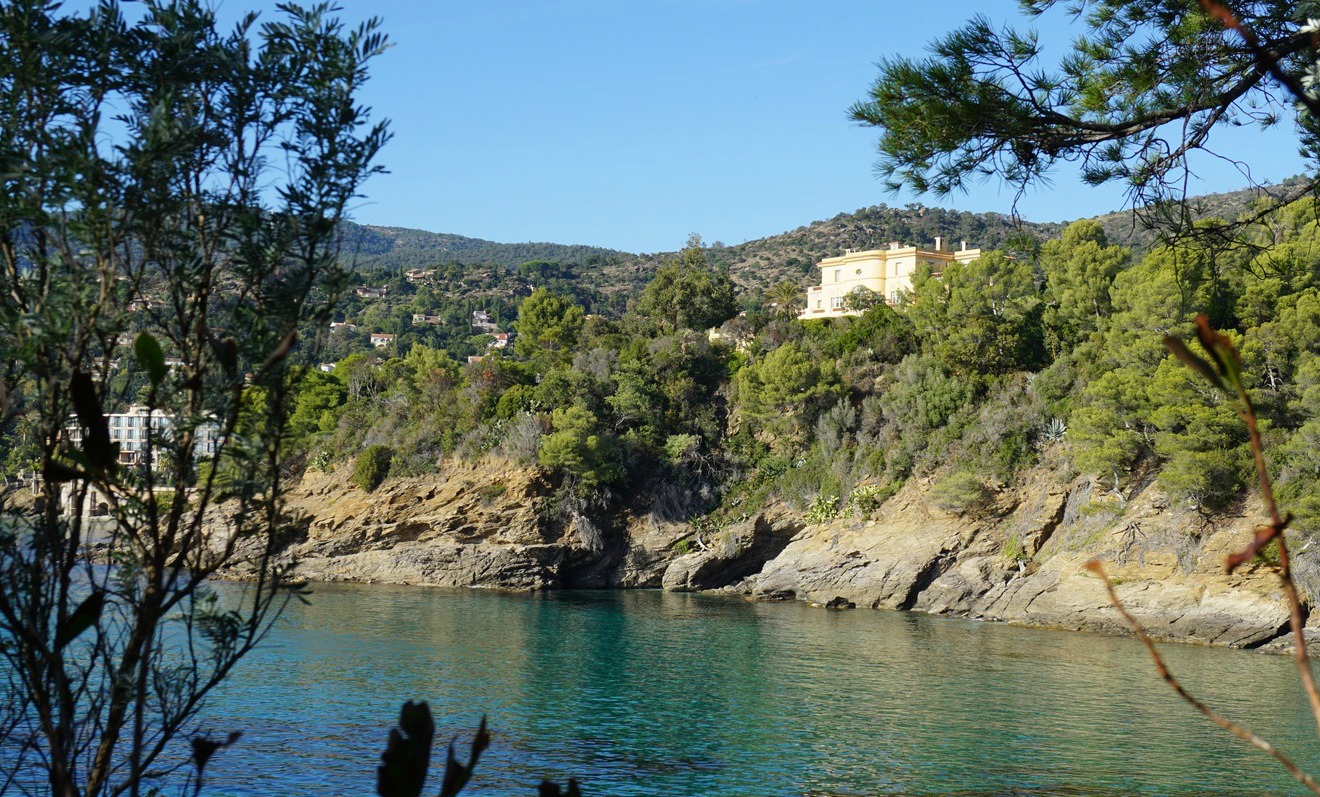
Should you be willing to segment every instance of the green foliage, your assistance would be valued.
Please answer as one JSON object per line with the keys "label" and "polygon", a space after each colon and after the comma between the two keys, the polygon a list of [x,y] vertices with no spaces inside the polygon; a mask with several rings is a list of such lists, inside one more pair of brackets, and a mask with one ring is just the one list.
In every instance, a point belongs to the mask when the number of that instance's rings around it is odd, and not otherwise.
{"label": "green foliage", "polygon": [[845,310],[862,313],[884,304],[884,298],[864,287],[859,287],[845,295],[843,305]]}
{"label": "green foliage", "polygon": [[936,506],[947,511],[959,514],[969,513],[981,506],[988,497],[988,490],[983,480],[977,474],[964,470],[957,470],[947,475],[934,484],[931,489],[931,496]]}
{"label": "green foliage", "polygon": [[[0,782],[25,789],[39,782],[52,794],[105,795],[195,790],[175,754],[198,725],[207,697],[266,634],[296,589],[270,555],[299,527],[283,501],[293,457],[289,429],[306,363],[349,277],[339,266],[339,227],[388,137],[357,98],[373,58],[389,46],[373,19],[347,29],[329,6],[282,5],[263,25],[248,16],[226,31],[206,3],[160,0],[124,8],[113,2],[77,6],[23,0],[0,7],[0,170],[5,176],[0,198],[0,402],[0,452],[22,451],[45,477],[35,488],[39,512],[26,512],[13,485],[0,486],[0,638],[10,686],[0,710],[0,747],[25,753],[0,757]],[[106,499],[97,535],[115,566],[91,567],[83,546],[91,534],[81,511],[60,512],[62,491],[80,504],[93,484]],[[219,608],[203,585],[240,560],[254,576],[240,604]],[[150,433],[113,441],[107,417],[134,400],[145,404]],[[225,744],[194,740],[197,785],[206,758]],[[224,531],[206,521],[224,500]],[[311,389],[303,428],[315,424]]]}
{"label": "green foliage", "polygon": [[1030,561],[1031,557],[1027,552],[1023,544],[1021,536],[1015,533],[1011,533],[1005,542],[1001,555],[1006,559],[1014,563],[1020,563]]}
{"label": "green foliage", "polygon": [[694,235],[678,257],[658,269],[631,309],[633,315],[649,324],[661,334],[669,334],[683,329],[704,330],[718,326],[738,313],[732,283],[726,273],[713,271],[709,266],[700,238]]}
{"label": "green foliage", "polygon": [[515,350],[520,356],[529,358],[541,355],[545,357],[547,362],[567,362],[584,324],[584,312],[582,308],[564,297],[558,296],[543,288],[538,288],[520,305],[518,319],[514,326],[517,334],[514,343]]}
{"label": "green foliage", "polygon": [[584,489],[590,490],[615,482],[624,475],[617,441],[603,430],[596,415],[579,404],[554,410],[551,416],[552,433],[542,438],[537,459],[545,467],[559,469],[575,477]]}
{"label": "green foliage", "polygon": [[295,408],[290,418],[289,427],[291,436],[297,439],[304,438],[315,432],[327,432],[334,430],[334,411],[345,401],[347,394],[347,387],[333,374],[323,373],[319,371],[310,371],[304,377],[296,395]]}
{"label": "green foliage", "polygon": [[791,341],[769,353],[761,362],[752,364],[741,370],[735,379],[739,408],[745,420],[755,428],[763,431],[781,449],[801,444],[817,413],[832,396],[837,395],[837,386],[830,371],[822,367]]}
{"label": "green foliage", "polygon": [[884,453],[884,465],[891,478],[902,478],[909,474],[920,460],[933,463],[943,452],[947,439],[938,436],[961,409],[973,401],[973,388],[968,382],[953,375],[939,362],[933,358],[913,355],[906,358],[891,371],[877,402],[879,427],[874,434]]}
{"label": "green foliage", "polygon": [[1022,189],[1045,182],[1051,169],[1062,163],[1080,163],[1083,178],[1094,184],[1115,180],[1126,183],[1138,202],[1184,227],[1192,215],[1183,207],[1153,201],[1178,196],[1190,153],[1210,148],[1217,127],[1249,120],[1273,123],[1279,110],[1278,83],[1261,68],[1256,52],[1285,54],[1270,62],[1290,80],[1282,103],[1301,129],[1304,152],[1316,156],[1315,115],[1320,106],[1307,88],[1316,61],[1311,50],[1294,46],[1301,18],[1292,4],[1268,3],[1232,6],[1243,29],[1254,32],[1251,44],[1212,15],[1212,5],[1174,4],[1161,0],[1126,0],[1079,6],[1048,0],[1031,0],[1021,5],[1026,14],[1073,13],[1077,23],[1070,49],[1050,67],[1039,60],[1046,45],[1033,33],[997,27],[981,16],[930,44],[931,57],[923,60],[897,57],[883,59],[867,100],[852,106],[853,119],[881,128],[879,169],[888,187],[948,195],[972,182],[993,177]]}
{"label": "green foliage", "polygon": [[1046,279],[1048,305],[1042,320],[1048,331],[1051,349],[1057,354],[1070,349],[1100,328],[1102,321],[1112,313],[1110,289],[1115,278],[1128,264],[1131,254],[1126,248],[1108,245],[1104,231],[1099,222],[1088,220],[1073,223],[1066,228],[1061,239],[1047,241],[1042,245],[1038,261]]}
{"label": "green foliage", "polygon": [[700,455],[701,443],[701,438],[692,434],[671,435],[666,439],[662,452],[662,457],[665,465],[674,470],[680,470]]}
{"label": "green foliage", "polygon": [[483,505],[488,505],[500,497],[507,491],[507,485],[501,481],[484,485],[477,490],[477,494],[479,499]]}
{"label": "green foliage", "polygon": [[393,450],[388,446],[376,444],[366,448],[356,457],[353,474],[354,482],[365,492],[373,492],[382,484],[389,474],[394,455]]}
{"label": "green foliage", "polygon": [[990,251],[971,263],[949,263],[938,280],[926,268],[913,277],[914,295],[908,312],[919,337],[926,342],[928,350],[955,372],[985,375],[999,375],[1022,369],[1035,371],[1046,364],[1043,354],[1042,301],[1030,264]]}
{"label": "green foliage", "polygon": [[808,523],[817,524],[828,522],[840,516],[842,508],[839,496],[820,494],[815,497],[805,515],[805,519]]}
{"label": "green foliage", "polygon": [[767,306],[773,306],[773,311],[776,315],[787,318],[795,318],[804,305],[805,290],[800,287],[796,281],[786,279],[780,281],[767,290],[764,299]]}
{"label": "green foliage", "polygon": [[883,486],[877,485],[862,485],[854,488],[849,496],[848,507],[862,517],[866,517],[878,510],[885,502],[896,494],[902,485],[902,481],[893,481]]}

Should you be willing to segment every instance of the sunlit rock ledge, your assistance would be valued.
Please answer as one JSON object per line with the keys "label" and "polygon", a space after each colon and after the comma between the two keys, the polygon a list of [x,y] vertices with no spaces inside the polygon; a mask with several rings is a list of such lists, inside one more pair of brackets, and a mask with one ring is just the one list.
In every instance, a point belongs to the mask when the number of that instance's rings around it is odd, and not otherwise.
{"label": "sunlit rock ledge", "polygon": [[1094,557],[1104,562],[1125,605],[1157,639],[1248,648],[1287,649],[1288,608],[1274,570],[1264,563],[1251,564],[1230,575],[1223,573],[1223,556],[1247,543],[1261,510],[1253,501],[1210,518],[1172,506],[1153,483],[1124,498],[1081,478],[1065,482],[1043,468],[1029,473],[1020,487],[999,489],[976,513],[954,514],[935,507],[926,480],[913,480],[872,515],[812,524],[786,506],[771,506],[707,539],[683,522],[664,519],[639,495],[613,514],[552,507],[554,488],[542,470],[497,460],[449,464],[437,475],[391,479],[370,495],[352,484],[347,471],[309,472],[291,496],[292,507],[307,515],[306,532],[280,555],[298,577],[314,581],[349,581],[527,590],[574,588],[656,588],[733,593],[756,599],[795,599],[823,605],[906,610],[1082,631],[1129,633],[1097,578],[1082,567]]}

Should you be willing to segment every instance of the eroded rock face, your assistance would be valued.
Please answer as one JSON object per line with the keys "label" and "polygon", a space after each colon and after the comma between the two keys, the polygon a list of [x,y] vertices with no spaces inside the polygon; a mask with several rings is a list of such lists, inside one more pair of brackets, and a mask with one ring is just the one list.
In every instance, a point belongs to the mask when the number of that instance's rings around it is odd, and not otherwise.
{"label": "eroded rock face", "polygon": [[1223,556],[1244,546],[1251,537],[1253,522],[1244,514],[1207,521],[1192,513],[1172,510],[1157,489],[1147,488],[1125,502],[1116,496],[1095,496],[1085,481],[1062,485],[1040,472],[1024,488],[997,501],[998,515],[974,518],[952,515],[932,507],[921,484],[909,485],[868,521],[845,520],[803,528],[780,554],[734,588],[757,598],[793,597],[820,604],[840,597],[866,607],[906,609],[1076,630],[1127,633],[1127,626],[1110,603],[1101,581],[1083,567],[1096,557],[1104,561],[1124,604],[1156,638],[1245,647],[1272,645],[1287,629],[1288,607],[1272,570],[1249,566],[1230,576],[1222,571]]}
{"label": "eroded rock face", "polygon": [[779,556],[804,525],[781,510],[764,512],[751,519],[722,530],[710,540],[699,541],[698,550],[677,557],[670,562],[664,572],[662,584],[665,589],[673,591],[699,591],[725,588],[761,571],[767,562]]}
{"label": "eroded rock face", "polygon": [[596,517],[578,514],[565,517],[547,508],[553,489],[542,470],[488,458],[478,463],[447,462],[439,475],[390,479],[369,495],[352,483],[346,468],[329,473],[309,472],[290,497],[290,507],[306,516],[306,534],[281,553],[282,561],[294,564],[296,577],[317,581],[350,581],[535,590],[574,587],[659,587],[675,541],[690,532],[686,524],[663,520],[652,514]]}
{"label": "eroded rock face", "polygon": [[796,599],[824,605],[903,609],[1069,629],[1127,633],[1100,582],[1083,567],[1092,557],[1103,560],[1125,605],[1159,638],[1245,647],[1283,648],[1288,609],[1272,570],[1249,565],[1230,577],[1222,572],[1223,555],[1244,546],[1253,531],[1253,507],[1211,521],[1172,507],[1153,486],[1125,498],[1101,493],[1083,480],[1064,484],[1042,469],[1018,489],[1001,491],[984,514],[973,518],[942,511],[929,502],[928,485],[913,481],[871,517],[806,526],[798,514],[780,506],[706,536],[636,500],[630,515],[561,518],[545,509],[553,489],[539,470],[489,460],[450,464],[437,476],[391,479],[370,496],[348,482],[347,472],[309,473],[290,502],[307,516],[306,534],[283,554],[302,578],[537,590],[570,587],[663,587],[674,591],[720,590],[762,599]]}

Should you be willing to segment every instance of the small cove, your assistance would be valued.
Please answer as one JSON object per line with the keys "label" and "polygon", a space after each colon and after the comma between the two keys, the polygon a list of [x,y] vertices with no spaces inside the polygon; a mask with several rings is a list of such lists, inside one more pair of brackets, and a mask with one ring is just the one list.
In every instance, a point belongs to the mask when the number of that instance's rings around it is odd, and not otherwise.
{"label": "small cove", "polygon": [[[241,728],[245,737],[212,765],[207,793],[229,795],[371,795],[378,756],[402,701],[427,699],[437,719],[437,744],[457,736],[462,752],[483,712],[495,740],[479,767],[471,794],[531,795],[540,779],[579,778],[587,795],[895,795],[972,794],[1149,795],[1290,794],[1302,792],[1272,761],[1211,726],[1165,688],[1135,640],[876,611],[833,612],[789,603],[750,603],[737,598],[644,591],[522,594],[367,585],[317,585],[309,605],[293,604],[265,646],[242,665],[205,714],[205,727],[220,733]],[[1290,658],[1172,644],[1164,647],[1173,671],[1216,708],[1262,732],[1304,764],[1320,765],[1320,750]]]}

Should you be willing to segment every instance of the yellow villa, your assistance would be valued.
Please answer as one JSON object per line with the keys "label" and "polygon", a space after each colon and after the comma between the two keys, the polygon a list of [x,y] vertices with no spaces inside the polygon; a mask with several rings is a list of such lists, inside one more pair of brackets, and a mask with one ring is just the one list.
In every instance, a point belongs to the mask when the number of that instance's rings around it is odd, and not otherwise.
{"label": "yellow villa", "polygon": [[928,264],[936,275],[941,273],[945,264],[952,262],[966,263],[979,258],[981,249],[968,249],[964,240],[959,251],[948,251],[941,238],[936,238],[933,248],[927,249],[915,246],[902,246],[897,242],[891,242],[886,249],[864,250],[846,250],[843,255],[822,260],[818,265],[821,270],[821,284],[808,289],[806,306],[799,319],[826,318],[859,314],[844,308],[844,297],[856,290],[869,290],[891,305],[897,304],[901,295],[912,290],[911,278],[920,264]]}

